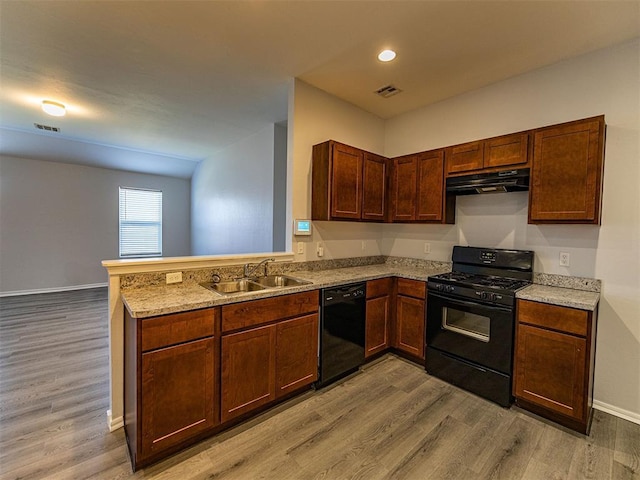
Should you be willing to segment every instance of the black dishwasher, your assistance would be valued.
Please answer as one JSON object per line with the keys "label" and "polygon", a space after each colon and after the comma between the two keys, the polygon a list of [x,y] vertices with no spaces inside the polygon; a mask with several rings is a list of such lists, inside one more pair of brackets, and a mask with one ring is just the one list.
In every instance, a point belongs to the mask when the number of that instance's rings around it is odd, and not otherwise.
{"label": "black dishwasher", "polygon": [[357,370],[364,362],[365,356],[365,331],[366,283],[359,283],[323,289],[321,297],[321,322],[319,376],[317,386],[322,387]]}

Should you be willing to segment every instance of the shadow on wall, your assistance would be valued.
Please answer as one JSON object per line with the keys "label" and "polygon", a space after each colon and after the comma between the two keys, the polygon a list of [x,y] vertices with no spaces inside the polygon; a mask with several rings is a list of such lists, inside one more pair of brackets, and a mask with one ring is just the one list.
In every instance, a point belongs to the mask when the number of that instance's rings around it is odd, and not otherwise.
{"label": "shadow on wall", "polygon": [[[594,386],[594,399],[598,401],[624,409],[630,412],[640,412],[640,338],[630,330],[616,310],[616,306],[611,301],[605,289],[599,307]],[[620,390],[622,384],[625,391],[624,395],[617,394],[614,398],[606,395]],[[624,378],[620,378],[620,362],[625,362]],[[634,306],[620,304],[620,310],[627,311]],[[620,398],[628,399],[632,404],[620,405]],[[614,297],[613,301],[625,302],[623,297]],[[633,358],[628,358],[630,353]]]}
{"label": "shadow on wall", "polygon": [[[527,248],[536,251],[536,263],[533,270],[549,273],[596,278],[596,261],[600,230],[599,226],[587,225],[528,225],[526,230]],[[560,252],[570,253],[570,267],[559,267],[559,261]]]}
{"label": "shadow on wall", "polygon": [[494,193],[482,195],[458,196],[456,200],[456,224],[459,230],[458,243],[464,245],[498,248],[525,248],[526,242],[527,213],[528,203],[528,192],[511,192],[509,193]]}
{"label": "shadow on wall", "polygon": [[[533,250],[535,254],[534,271],[556,274],[589,277],[595,277],[597,250],[600,232],[600,227],[591,225],[528,225],[528,192],[512,192],[458,197],[457,201],[456,224],[459,229],[458,244],[483,247],[506,248]],[[559,266],[559,252],[566,252],[570,254],[570,267]]]}

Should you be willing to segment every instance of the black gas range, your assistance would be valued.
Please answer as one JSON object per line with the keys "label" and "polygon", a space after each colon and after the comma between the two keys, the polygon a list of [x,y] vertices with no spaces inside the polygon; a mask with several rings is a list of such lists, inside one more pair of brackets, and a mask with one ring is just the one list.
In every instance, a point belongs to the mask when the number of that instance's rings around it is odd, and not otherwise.
{"label": "black gas range", "polygon": [[531,283],[534,255],[531,251],[455,246],[452,253],[453,267],[452,272],[428,277],[426,343],[426,369],[431,374],[505,406],[511,405],[511,384],[516,292]]}

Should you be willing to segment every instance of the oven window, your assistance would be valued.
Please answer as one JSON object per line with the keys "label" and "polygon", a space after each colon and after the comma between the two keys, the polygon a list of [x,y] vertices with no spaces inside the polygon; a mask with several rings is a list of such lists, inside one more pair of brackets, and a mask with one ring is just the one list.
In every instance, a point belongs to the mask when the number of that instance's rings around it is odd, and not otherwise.
{"label": "oven window", "polygon": [[462,334],[484,342],[489,342],[490,336],[490,318],[469,312],[462,311],[451,307],[443,307],[442,325],[444,329]]}

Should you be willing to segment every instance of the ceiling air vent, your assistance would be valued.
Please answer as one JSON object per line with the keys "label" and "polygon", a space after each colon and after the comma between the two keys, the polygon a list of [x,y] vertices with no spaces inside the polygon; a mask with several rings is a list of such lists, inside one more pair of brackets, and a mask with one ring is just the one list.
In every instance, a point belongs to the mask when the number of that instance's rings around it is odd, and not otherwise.
{"label": "ceiling air vent", "polygon": [[35,123],[34,122],[34,126],[38,129],[51,132],[55,132],[57,133],[61,131],[62,130],[58,127],[55,127],[41,124]]}
{"label": "ceiling air vent", "polygon": [[373,93],[375,93],[380,96],[384,98],[388,98],[401,92],[403,91],[399,89],[392,85],[387,85],[385,86],[380,88]]}

